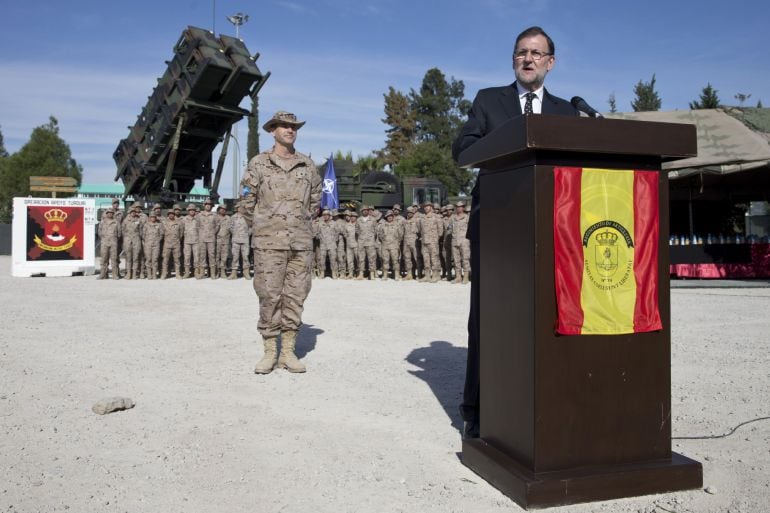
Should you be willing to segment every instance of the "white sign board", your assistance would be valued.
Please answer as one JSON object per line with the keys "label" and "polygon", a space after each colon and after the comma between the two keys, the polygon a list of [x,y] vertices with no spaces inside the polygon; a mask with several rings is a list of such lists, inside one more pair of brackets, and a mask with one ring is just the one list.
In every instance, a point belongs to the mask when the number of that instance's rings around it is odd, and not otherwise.
{"label": "white sign board", "polygon": [[12,246],[12,276],[25,277],[38,275],[53,276],[70,276],[76,273],[93,274],[95,270],[95,236],[96,212],[94,199],[13,198]]}

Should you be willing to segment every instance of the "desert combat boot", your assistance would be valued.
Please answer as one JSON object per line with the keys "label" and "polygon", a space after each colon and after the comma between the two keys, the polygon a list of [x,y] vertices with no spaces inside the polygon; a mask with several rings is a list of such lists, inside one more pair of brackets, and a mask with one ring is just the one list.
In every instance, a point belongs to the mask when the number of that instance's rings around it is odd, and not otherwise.
{"label": "desert combat boot", "polygon": [[304,364],[297,359],[295,351],[297,331],[286,331],[281,333],[281,348],[277,366],[283,368],[293,373],[302,373],[306,372],[306,368]]}
{"label": "desert combat boot", "polygon": [[264,349],[264,353],[262,358],[256,365],[254,371],[257,374],[269,374],[274,368],[278,360],[277,347],[277,337],[263,337]]}

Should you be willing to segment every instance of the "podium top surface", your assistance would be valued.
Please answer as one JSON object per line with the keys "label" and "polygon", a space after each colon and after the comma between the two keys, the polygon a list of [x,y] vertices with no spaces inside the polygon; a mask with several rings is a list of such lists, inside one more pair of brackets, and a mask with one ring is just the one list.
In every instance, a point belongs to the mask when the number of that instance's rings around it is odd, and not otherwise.
{"label": "podium top surface", "polygon": [[601,118],[571,117],[548,115],[521,115],[513,118],[484,137],[460,154],[458,164],[463,167],[482,167],[485,162],[507,158],[514,158],[525,153],[539,150],[575,153],[653,156],[661,157],[664,161],[697,156],[697,145],[696,126],[690,124],[651,122]]}

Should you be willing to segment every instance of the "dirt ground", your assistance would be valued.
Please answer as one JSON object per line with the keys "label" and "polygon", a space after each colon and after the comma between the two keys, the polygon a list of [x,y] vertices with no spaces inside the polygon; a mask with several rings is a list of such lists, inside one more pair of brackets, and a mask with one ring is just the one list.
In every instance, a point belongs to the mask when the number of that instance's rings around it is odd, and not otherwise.
{"label": "dirt ground", "polygon": [[[461,464],[458,407],[463,382],[469,286],[463,284],[315,280],[306,308],[297,351],[308,367],[308,374],[293,375],[281,370],[261,377],[251,372],[261,352],[256,331],[257,301],[250,283],[243,280],[97,281],[94,276],[63,278],[11,278],[9,257],[0,257],[0,510],[4,512],[478,512],[520,511],[517,505]],[[554,512],[762,512],[770,508],[770,420],[754,420],[770,416],[770,288],[672,290],[672,407],[674,450],[704,463],[704,490],[555,508]],[[137,401],[134,409],[101,416],[90,411],[97,399],[122,395]],[[724,438],[709,438],[752,420]]]}

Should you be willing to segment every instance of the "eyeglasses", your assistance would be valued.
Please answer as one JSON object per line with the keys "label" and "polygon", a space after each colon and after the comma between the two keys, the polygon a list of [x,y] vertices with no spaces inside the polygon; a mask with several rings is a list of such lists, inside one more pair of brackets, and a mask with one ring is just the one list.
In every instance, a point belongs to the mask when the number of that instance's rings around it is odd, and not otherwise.
{"label": "eyeglasses", "polygon": [[529,55],[533,61],[538,62],[545,57],[553,54],[551,53],[547,53],[541,52],[537,50],[530,51],[526,50],[521,50],[513,54],[514,60],[522,60],[526,59],[527,55]]}

